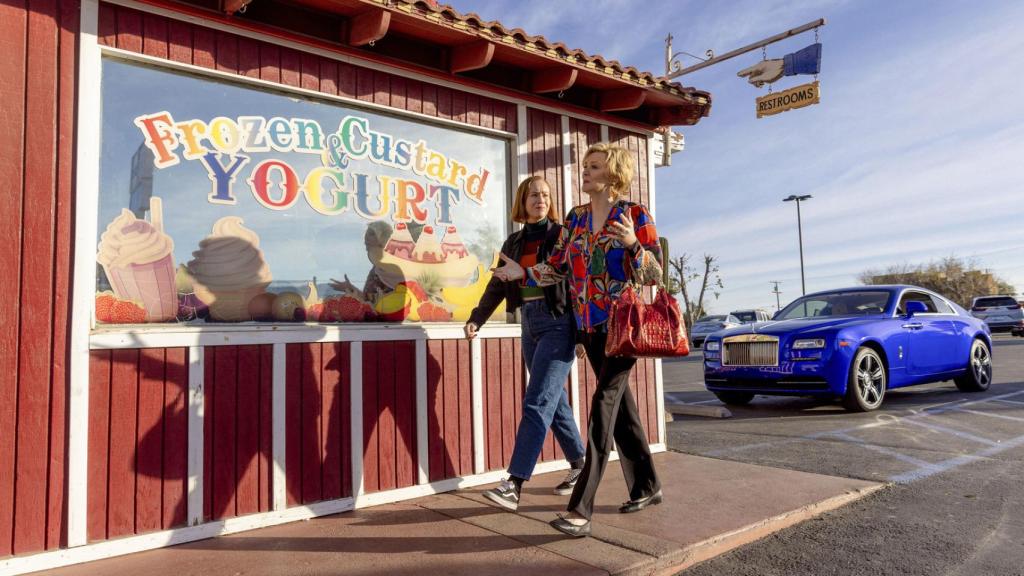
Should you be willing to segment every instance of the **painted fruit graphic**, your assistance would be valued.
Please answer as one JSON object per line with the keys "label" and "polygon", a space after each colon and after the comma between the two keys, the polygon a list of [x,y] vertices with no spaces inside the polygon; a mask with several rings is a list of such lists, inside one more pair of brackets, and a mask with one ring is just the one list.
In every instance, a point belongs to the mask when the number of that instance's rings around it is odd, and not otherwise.
{"label": "painted fruit graphic", "polygon": [[413,291],[403,283],[398,285],[394,291],[383,296],[376,303],[374,308],[381,320],[386,321],[400,322],[404,320],[419,321],[419,316],[415,308],[420,302]]}
{"label": "painted fruit graphic", "polygon": [[283,292],[275,296],[272,305],[272,315],[275,320],[284,321],[293,321],[299,319],[300,315],[295,312],[298,310],[303,310],[301,314],[303,320],[305,319],[302,296],[294,292]]}
{"label": "painted fruit graphic", "polygon": [[367,320],[372,313],[372,310],[366,302],[350,296],[342,296],[340,297],[329,298],[323,302],[323,311],[320,317],[320,321],[333,322],[361,322]]}
{"label": "painted fruit graphic", "polygon": [[429,301],[422,304],[416,309],[421,321],[428,322],[444,322],[452,320],[452,313],[445,307]]}
{"label": "painted fruit graphic", "polygon": [[268,293],[264,292],[253,297],[248,304],[248,312],[252,320],[263,321],[271,320],[274,316],[273,312],[274,310],[273,306],[277,296],[272,293]]}

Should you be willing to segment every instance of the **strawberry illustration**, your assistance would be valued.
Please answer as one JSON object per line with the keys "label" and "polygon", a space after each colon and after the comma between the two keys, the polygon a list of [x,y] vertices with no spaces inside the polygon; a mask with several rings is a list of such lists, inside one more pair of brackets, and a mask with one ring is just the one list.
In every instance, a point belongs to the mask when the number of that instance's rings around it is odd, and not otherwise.
{"label": "strawberry illustration", "polygon": [[110,314],[110,323],[125,324],[145,323],[146,313],[145,309],[134,302],[122,300],[117,300],[113,305]]}
{"label": "strawberry illustration", "polygon": [[340,321],[347,322],[356,322],[365,320],[366,316],[365,305],[362,301],[352,297],[345,296],[338,299],[338,314]]}
{"label": "strawberry illustration", "polygon": [[97,321],[107,323],[111,322],[111,315],[112,309],[117,300],[115,296],[109,292],[104,292],[96,295],[95,302],[95,313]]}
{"label": "strawberry illustration", "polygon": [[451,312],[445,308],[432,302],[425,302],[419,306],[417,310],[420,318],[423,321],[436,322],[442,322],[449,321],[453,318]]}

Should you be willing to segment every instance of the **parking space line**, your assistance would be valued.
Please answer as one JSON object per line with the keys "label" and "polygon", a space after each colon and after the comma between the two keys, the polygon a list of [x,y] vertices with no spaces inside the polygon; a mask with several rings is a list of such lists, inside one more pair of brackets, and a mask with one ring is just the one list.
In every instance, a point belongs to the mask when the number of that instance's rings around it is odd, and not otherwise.
{"label": "parking space line", "polygon": [[919,426],[936,431],[941,432],[962,438],[968,440],[992,446],[996,446],[1000,443],[995,441],[972,434],[937,424],[923,422],[919,420],[907,418],[906,421],[907,423]]}
{"label": "parking space line", "polygon": [[958,409],[955,411],[968,413],[997,418],[1021,422],[1024,422],[1024,418],[1002,414],[990,412],[985,412],[976,410],[966,409]]}
{"label": "parking space line", "polygon": [[1002,442],[997,445],[975,454],[959,456],[933,465],[930,470],[921,469],[903,474],[890,477],[890,481],[898,483],[909,483],[938,473],[943,472],[980,459],[990,457],[1013,448],[1024,445],[1024,435]]}
{"label": "parking space line", "polygon": [[[1020,390],[987,398],[965,401],[952,401],[934,405],[905,416],[894,416],[883,413],[876,415],[876,421],[851,427],[812,433],[797,438],[781,439],[771,442],[763,442],[722,448],[702,453],[702,455],[710,457],[717,457],[732,453],[756,449],[767,448],[786,445],[805,440],[816,440],[820,438],[897,424],[905,421],[916,424],[919,419],[961,409],[967,406],[996,401],[1020,404],[1024,403],[1007,399],[1018,396],[1024,395],[1024,390]],[[971,435],[967,433],[933,424],[921,425],[925,427],[932,427],[937,431],[968,437],[981,443],[992,446],[1003,445],[997,442]]]}
{"label": "parking space line", "polygon": [[871,443],[844,433],[838,433],[833,435],[836,438],[865,448],[880,453],[890,456],[896,459],[907,463],[919,468],[931,468],[934,464],[907,455],[887,447]]}
{"label": "parking space line", "polygon": [[993,399],[993,401],[1001,403],[1009,404],[1013,405],[1024,406],[1024,401],[1021,401],[1004,399],[998,398],[1000,399]]}

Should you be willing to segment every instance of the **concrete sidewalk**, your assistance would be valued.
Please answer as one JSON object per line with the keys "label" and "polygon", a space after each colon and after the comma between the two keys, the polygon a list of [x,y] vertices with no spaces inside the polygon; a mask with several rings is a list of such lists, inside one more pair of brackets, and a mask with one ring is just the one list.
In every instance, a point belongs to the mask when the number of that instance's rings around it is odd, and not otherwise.
{"label": "concrete sidewalk", "polygon": [[480,493],[491,486],[443,494],[207,540],[46,572],[53,575],[160,576],[206,575],[447,574],[460,575],[529,574],[672,574],[696,563],[862,497],[883,486],[877,483],[784,470],[668,452],[655,455],[665,497],[664,503],[635,514],[618,514],[617,506],[628,497],[618,465],[611,463],[598,495],[592,538],[568,539],[546,524],[564,508],[567,497],[550,494],[564,473],[541,474],[525,485],[519,513],[508,513],[490,504]]}

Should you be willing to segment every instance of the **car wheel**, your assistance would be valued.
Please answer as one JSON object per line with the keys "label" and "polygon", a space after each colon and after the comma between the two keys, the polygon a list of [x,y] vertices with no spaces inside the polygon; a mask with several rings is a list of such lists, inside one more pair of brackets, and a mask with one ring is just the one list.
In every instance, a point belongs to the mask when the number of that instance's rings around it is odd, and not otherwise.
{"label": "car wheel", "polygon": [[755,394],[746,392],[722,391],[724,392],[713,392],[723,403],[729,405],[739,406],[748,404],[753,398]]}
{"label": "car wheel", "polygon": [[884,398],[887,381],[887,372],[880,356],[875,350],[867,347],[861,347],[856,353],[849,372],[846,393],[843,399],[843,405],[848,411],[865,412],[875,410],[881,405]]}
{"label": "car wheel", "polygon": [[967,392],[976,392],[988,390],[992,380],[992,366],[990,350],[986,343],[980,339],[975,339],[972,344],[966,373],[954,379],[955,384],[959,390]]}

